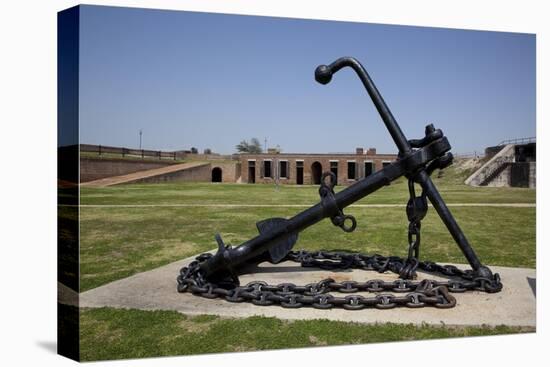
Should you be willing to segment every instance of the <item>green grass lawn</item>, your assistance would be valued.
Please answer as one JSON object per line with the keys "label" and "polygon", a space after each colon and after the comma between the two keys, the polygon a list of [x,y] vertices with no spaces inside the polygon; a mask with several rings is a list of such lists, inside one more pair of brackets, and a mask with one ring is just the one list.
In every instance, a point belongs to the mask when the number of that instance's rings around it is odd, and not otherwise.
{"label": "green grass lawn", "polygon": [[81,360],[97,360],[229,352],[311,347],[425,339],[506,334],[535,331],[531,328],[507,327],[450,327],[402,324],[369,325],[325,320],[289,321],[265,317],[251,317],[243,319],[225,318],[204,315],[192,317],[172,311],[148,311],[102,308],[82,310],[81,315]]}
{"label": "green grass lawn", "polygon": [[[258,185],[236,184],[184,183],[169,183],[165,184],[134,184],[100,188],[81,187],[81,205],[128,205],[143,204],[147,205],[172,204],[289,204],[311,205],[319,202],[318,186],[306,185],[301,186],[293,185],[282,185],[278,187],[266,184]],[[473,187],[457,184],[446,184],[440,186],[440,192],[447,203],[535,203],[535,190],[516,188]],[[408,199],[408,192],[406,180],[399,180],[360,200],[356,204],[400,204],[405,205]],[[337,186],[336,192],[345,188],[341,186]]]}
{"label": "green grass lawn", "polygon": [[[258,234],[254,224],[264,218],[290,216],[296,212],[297,208],[263,208],[153,207],[124,208],[112,207],[103,208],[86,207],[81,209],[81,247],[80,252],[81,290],[85,290],[215,248],[214,234],[220,232],[226,243],[237,245]],[[535,208],[455,207],[453,212],[481,259],[488,264],[512,266],[535,267]],[[407,249],[407,218],[402,208],[350,208],[346,212],[355,216],[359,224],[355,232],[348,234],[333,226],[328,219],[301,232],[295,249],[309,249],[344,250],[405,256]],[[430,210],[422,225],[422,258],[435,261],[465,263],[464,258],[434,210]]]}
{"label": "green grass lawn", "polygon": [[[311,205],[318,202],[317,187],[281,186],[277,188],[271,185],[203,184],[180,183],[178,184],[124,185],[105,188],[81,188],[81,205],[109,205],[81,207],[81,290],[85,290],[186,257],[215,248],[214,234],[219,232],[227,243],[237,245],[258,234],[254,223],[269,217],[290,217],[303,209],[290,207],[153,207],[119,207],[115,205],[142,204],[296,204]],[[453,207],[451,210],[484,263],[496,265],[535,267],[535,208],[461,207]],[[351,207],[344,210],[358,219],[358,229],[353,233],[347,234],[333,226],[328,219],[301,232],[296,249],[339,249],[388,255],[406,255],[407,222],[404,208]],[[497,188],[474,188],[456,183],[442,182],[441,191],[448,203],[535,203],[535,191],[527,189]],[[422,231],[423,238],[422,257],[433,261],[464,262],[462,255],[436,213],[432,208],[423,222]],[[408,198],[406,182],[403,180],[382,189],[358,202],[365,204],[405,204]]]}
{"label": "green grass lawn", "polygon": [[[255,222],[274,216],[290,217],[303,209],[287,207],[145,207],[116,207],[122,204],[314,204],[319,201],[317,187],[223,184],[198,184],[180,183],[127,185],[105,188],[81,188],[81,204],[88,205],[80,208],[80,286],[83,291],[202,252],[215,248],[214,234],[219,232],[227,243],[237,245],[257,234]],[[488,335],[529,331],[521,328],[455,328],[405,325],[397,324],[363,325],[322,320],[288,322],[270,318],[224,319],[205,317],[192,318],[174,312],[156,311],[118,310],[106,308],[81,310],[82,357],[86,360],[267,349],[478,335]],[[482,261],[490,265],[535,267],[535,208],[451,207],[452,211]],[[326,220],[302,232],[294,249],[345,250],[406,256],[407,222],[404,207],[350,207],[344,211],[357,217],[358,225],[356,232],[346,234]],[[460,184],[468,173],[455,171],[434,179],[447,203],[536,203],[536,190],[504,188],[474,188]],[[423,260],[462,263],[466,262],[434,210],[430,209],[423,223],[421,256]],[[406,181],[400,180],[358,202],[362,204],[405,204],[408,199]]]}

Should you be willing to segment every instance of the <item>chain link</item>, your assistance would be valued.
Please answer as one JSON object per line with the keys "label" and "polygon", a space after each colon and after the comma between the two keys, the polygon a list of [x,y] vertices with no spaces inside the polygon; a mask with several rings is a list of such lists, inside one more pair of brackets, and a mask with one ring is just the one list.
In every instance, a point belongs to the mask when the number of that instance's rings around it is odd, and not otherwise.
{"label": "chain link", "polygon": [[[262,281],[253,281],[244,286],[234,284],[229,288],[226,283],[222,286],[204,279],[199,269],[200,263],[210,258],[212,254],[206,253],[200,255],[186,267],[182,268],[177,279],[179,292],[187,292],[207,298],[222,298],[229,302],[248,302],[260,306],[279,305],[285,308],[313,307],[319,309],[328,309],[339,307],[348,310],[358,310],[366,308],[389,309],[397,307],[416,308],[430,306],[438,308],[450,308],[456,306],[456,298],[450,293],[460,293],[468,291],[481,291],[489,293],[499,292],[502,288],[499,275],[495,274],[492,279],[476,277],[473,270],[461,270],[452,265],[442,265],[432,262],[418,262],[418,268],[429,273],[452,277],[448,280],[427,279],[419,281],[408,279],[397,279],[393,281],[374,279],[363,282],[351,281],[337,282],[330,278],[301,286],[291,283],[272,285]],[[316,251],[311,252],[303,251],[291,251],[284,260],[300,263],[304,267],[316,267],[327,270],[346,269],[359,269],[381,272],[389,271],[399,274],[409,260],[394,256],[369,255],[357,253]],[[354,294],[360,292],[377,294],[370,297]],[[349,294],[342,297],[333,296],[330,292]]]}

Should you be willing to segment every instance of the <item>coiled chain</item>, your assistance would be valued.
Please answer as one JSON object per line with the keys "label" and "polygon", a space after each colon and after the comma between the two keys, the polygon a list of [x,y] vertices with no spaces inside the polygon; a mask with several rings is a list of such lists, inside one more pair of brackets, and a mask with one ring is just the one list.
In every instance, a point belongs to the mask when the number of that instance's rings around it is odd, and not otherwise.
{"label": "coiled chain", "polygon": [[[503,287],[498,274],[494,274],[493,278],[476,277],[474,270],[461,270],[452,265],[442,265],[432,262],[418,262],[418,268],[429,273],[452,277],[447,281],[398,279],[394,281],[370,280],[364,282],[348,281],[337,282],[330,278],[301,286],[290,283],[271,285],[261,281],[253,281],[244,286],[226,283],[218,284],[205,280],[199,269],[200,263],[210,258],[212,254],[206,253],[200,255],[187,266],[182,268],[177,279],[179,293],[188,292],[207,298],[222,298],[229,302],[249,302],[258,306],[279,305],[286,308],[313,307],[319,309],[327,309],[339,307],[349,310],[358,310],[366,308],[390,309],[396,307],[405,307],[416,308],[430,306],[438,308],[450,308],[456,306],[456,298],[450,293],[459,293],[469,291],[481,291],[489,293],[499,292]],[[408,263],[406,259],[394,256],[368,255],[357,253],[316,251],[316,252],[301,251],[291,251],[284,260],[298,262],[303,267],[316,267],[327,270],[344,269],[358,269],[376,271],[380,273],[390,271],[399,274]],[[370,297],[353,294],[359,292],[376,293]],[[343,297],[334,296],[328,292],[349,293]],[[404,294],[399,296],[391,293]]]}

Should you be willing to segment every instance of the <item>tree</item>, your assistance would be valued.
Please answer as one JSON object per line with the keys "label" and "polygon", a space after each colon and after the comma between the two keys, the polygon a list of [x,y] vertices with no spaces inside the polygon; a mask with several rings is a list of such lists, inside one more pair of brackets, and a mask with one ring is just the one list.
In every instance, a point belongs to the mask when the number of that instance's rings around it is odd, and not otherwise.
{"label": "tree", "polygon": [[206,148],[205,150],[204,148],[204,154],[208,155],[211,154],[212,154],[212,150],[210,148]]}
{"label": "tree", "polygon": [[249,144],[246,140],[242,140],[237,146],[236,144],[236,150],[239,152],[248,152],[249,150]]}
{"label": "tree", "polygon": [[239,152],[245,153],[258,154],[263,152],[259,139],[255,138],[252,138],[249,142],[245,140],[241,141],[237,146],[236,144],[236,150]]}
{"label": "tree", "polygon": [[191,150],[191,154],[196,154],[198,153],[198,149],[196,147],[192,147]]}

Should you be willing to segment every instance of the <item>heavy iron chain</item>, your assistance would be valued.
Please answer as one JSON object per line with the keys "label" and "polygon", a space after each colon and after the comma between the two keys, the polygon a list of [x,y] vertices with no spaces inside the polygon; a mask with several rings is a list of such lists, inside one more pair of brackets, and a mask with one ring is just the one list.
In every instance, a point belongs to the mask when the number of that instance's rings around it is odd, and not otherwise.
{"label": "heavy iron chain", "polygon": [[422,192],[421,196],[416,196],[413,177],[408,179],[408,186],[410,197],[406,209],[407,217],[409,221],[408,232],[408,244],[409,242],[408,256],[405,264],[400,271],[400,278],[405,279],[411,279],[415,277],[419,261],[418,262],[421,239],[421,235],[420,231],[421,227],[421,221],[426,215],[428,208],[427,200],[425,192]]}
{"label": "heavy iron chain", "polygon": [[[418,262],[418,268],[426,272],[455,278],[442,281],[428,279],[419,281],[404,279],[385,281],[376,279],[363,282],[347,281],[337,282],[330,278],[301,286],[290,283],[271,285],[261,281],[252,281],[245,286],[212,283],[203,278],[199,268],[200,263],[214,255],[208,253],[200,255],[187,266],[182,268],[177,279],[179,292],[189,292],[207,298],[222,298],[230,302],[250,302],[259,306],[278,305],[286,308],[311,307],[322,309],[341,307],[348,310],[357,310],[369,307],[388,309],[400,306],[415,308],[429,306],[440,308],[450,308],[456,306],[456,299],[449,293],[459,293],[467,291],[481,291],[489,293],[499,292],[503,287],[498,273],[491,278],[476,277],[473,270],[461,270],[452,265],[442,265],[431,262]],[[318,267],[325,270],[360,269],[381,272],[390,271],[399,274],[407,262],[406,259],[394,256],[368,255],[357,253],[316,251],[317,252],[301,251],[290,251],[285,260],[301,263],[301,267]],[[344,297],[333,296],[327,292],[351,293],[366,292],[377,294],[371,298],[355,294],[350,294]],[[401,296],[382,292],[407,293]]]}
{"label": "heavy iron chain", "polygon": [[[301,286],[290,283],[271,285],[261,281],[253,281],[242,287],[232,282],[214,283],[206,280],[200,270],[200,264],[214,255],[207,253],[201,254],[186,267],[182,268],[177,279],[179,292],[188,292],[207,298],[223,298],[230,302],[250,302],[258,306],[279,305],[286,308],[313,307],[319,309],[329,309],[335,307],[341,307],[348,310],[358,310],[370,307],[381,309],[389,309],[400,306],[415,308],[430,306],[438,308],[453,308],[456,304],[456,298],[449,293],[459,293],[467,291],[499,292],[502,288],[499,274],[494,274],[493,278],[476,277],[474,270],[461,270],[452,265],[442,265],[432,262],[419,262],[421,220],[425,217],[428,208],[426,196],[424,192],[419,196],[415,195],[414,182],[411,177],[408,182],[410,197],[406,210],[409,222],[408,235],[409,247],[407,259],[394,256],[368,255],[357,253],[317,251],[291,251],[283,260],[301,263],[301,267],[316,267],[327,270],[359,269],[376,271],[382,273],[389,271],[398,274],[400,278],[394,281],[370,280],[364,282],[348,281],[337,282],[330,278]],[[421,281],[414,281],[417,268],[429,273],[452,277],[444,281],[426,279]],[[351,293],[344,297],[333,296],[327,292]],[[357,296],[358,292],[376,293],[371,297]],[[402,296],[381,292],[406,293]],[[334,223],[346,230],[342,223]],[[355,227],[355,222],[353,218],[353,230]]]}

